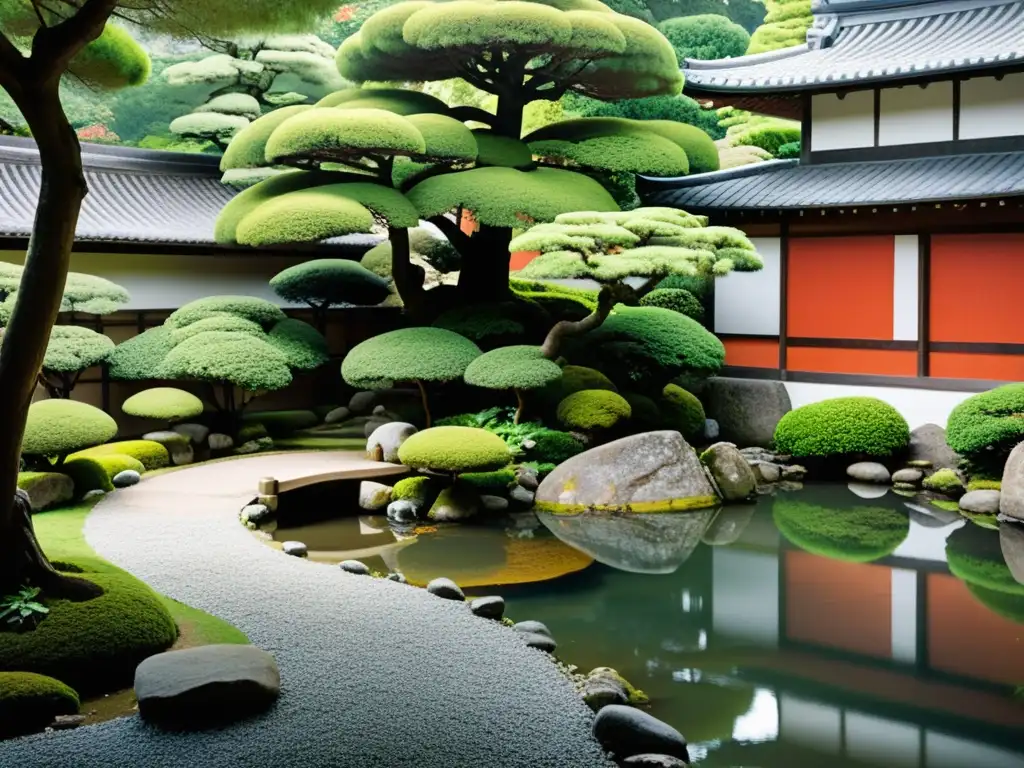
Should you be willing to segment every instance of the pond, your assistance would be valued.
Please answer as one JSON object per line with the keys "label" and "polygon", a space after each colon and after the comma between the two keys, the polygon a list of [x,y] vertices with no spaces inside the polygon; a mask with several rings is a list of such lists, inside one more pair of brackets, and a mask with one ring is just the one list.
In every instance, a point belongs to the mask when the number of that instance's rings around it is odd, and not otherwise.
{"label": "pond", "polygon": [[[355,556],[377,570],[400,570],[415,584],[443,575],[453,578],[471,594],[502,594],[511,618],[545,621],[559,643],[558,655],[585,670],[611,665],[651,697],[650,712],[681,730],[691,742],[691,755],[700,766],[928,768],[1024,768],[1024,700],[1012,696],[1015,687],[1024,684],[1024,527],[965,521],[958,514],[878,489],[810,485],[801,491],[761,497],[757,504],[696,513],[618,517],[562,517],[518,515],[499,526],[444,526],[392,531],[384,518],[326,515],[322,505],[296,499],[278,515],[296,524],[274,530],[274,538],[306,541],[312,558],[333,562]],[[354,509],[350,488],[335,488],[338,508]]]}

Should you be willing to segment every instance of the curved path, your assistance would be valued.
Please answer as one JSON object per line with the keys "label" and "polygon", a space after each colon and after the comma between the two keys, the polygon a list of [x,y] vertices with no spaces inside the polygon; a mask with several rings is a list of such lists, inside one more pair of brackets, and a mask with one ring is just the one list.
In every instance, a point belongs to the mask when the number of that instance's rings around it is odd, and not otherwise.
{"label": "curved path", "polygon": [[373,464],[352,453],[306,453],[262,456],[199,466],[149,478],[138,486],[111,494],[86,518],[86,539],[101,555],[173,598],[223,617],[247,633],[253,643],[275,654],[284,684],[279,704],[268,714],[224,729],[185,734],[161,732],[133,716],[67,732],[35,736],[0,744],[0,765],[57,768],[293,768],[593,768],[610,765],[590,735],[591,714],[546,655],[526,647],[509,628],[471,615],[465,605],[440,599],[413,587],[345,573],[334,567],[292,558],[263,545],[237,522],[238,509],[253,497],[258,478],[270,475],[280,479],[339,468],[372,469]]}

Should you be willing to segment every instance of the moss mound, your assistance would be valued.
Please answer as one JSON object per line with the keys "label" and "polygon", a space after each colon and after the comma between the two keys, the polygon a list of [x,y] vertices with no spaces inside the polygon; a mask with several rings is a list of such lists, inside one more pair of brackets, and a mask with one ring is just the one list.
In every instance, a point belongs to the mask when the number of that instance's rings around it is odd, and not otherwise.
{"label": "moss mound", "polygon": [[640,306],[648,306],[659,307],[678,312],[699,322],[703,320],[704,312],[703,304],[690,291],[683,289],[673,289],[655,289],[641,299]]}
{"label": "moss mound", "polygon": [[583,390],[570,395],[561,401],[557,407],[557,419],[566,428],[588,431],[595,430],[610,429],[631,416],[630,404],[618,393],[606,390]]}
{"label": "moss mound", "polygon": [[850,562],[870,562],[891,554],[903,541],[909,533],[909,518],[896,510],[868,505],[835,509],[778,496],[773,503],[773,518],[777,527],[790,542],[808,552],[830,558]]}
{"label": "moss mound", "polygon": [[944,468],[937,471],[923,480],[922,485],[925,489],[956,496],[963,493],[964,486],[959,476],[954,470],[948,468]]}
{"label": "moss mound", "polygon": [[999,534],[996,530],[987,529],[974,525],[966,525],[954,531],[947,539],[945,549],[949,570],[958,578],[968,583],[1001,593],[1024,596],[1024,585],[1015,580],[1006,564],[1001,550]]}
{"label": "moss mound", "polygon": [[488,472],[471,472],[460,475],[458,481],[459,485],[468,486],[483,494],[503,494],[511,484],[515,482],[515,471],[510,467]]}
{"label": "moss mound", "polygon": [[0,739],[40,730],[49,724],[59,715],[77,714],[80,703],[77,693],[65,684],[51,677],[27,672],[0,672]]}
{"label": "moss mound", "polygon": [[430,504],[439,492],[440,488],[436,480],[425,476],[403,477],[393,487],[392,500],[410,500],[425,505]]}
{"label": "moss mound", "polygon": [[909,444],[909,428],[906,421],[896,409],[881,400],[869,397],[845,397],[826,400],[797,408],[784,415],[777,426],[774,437],[776,450],[797,457],[826,457],[856,455],[884,458],[903,450]]}
{"label": "moss mound", "polygon": [[190,392],[172,387],[159,387],[142,391],[126,399],[122,405],[122,410],[125,414],[171,422],[193,418],[202,414],[205,408],[201,400]]}
{"label": "moss mound", "polygon": [[511,460],[511,454],[504,440],[487,430],[472,427],[456,426],[441,426],[423,430],[409,437],[399,449],[399,460],[407,466],[449,472],[479,472],[495,470],[507,466]]}
{"label": "moss mound", "polygon": [[112,477],[100,461],[100,457],[93,458],[80,457],[67,460],[61,467],[64,473],[73,480],[75,492],[75,497],[80,498],[86,493],[92,490],[100,490],[108,492],[113,490]]}
{"label": "moss mound", "polygon": [[585,448],[582,442],[572,434],[555,430],[541,430],[530,437],[536,445],[528,450],[529,459],[542,463],[559,464],[582,452]]}
{"label": "moss mound", "polygon": [[461,379],[468,365],[481,354],[480,349],[468,339],[444,328],[418,327],[396,330],[376,336],[357,345],[346,355],[341,366],[342,378],[352,386],[370,389],[391,388],[398,382],[441,382]]}
{"label": "moss mound", "polygon": [[167,448],[161,444],[150,440],[128,440],[100,445],[77,452],[68,457],[72,459],[84,457],[89,458],[96,458],[111,455],[126,455],[139,461],[147,471],[170,466],[170,458]]}
{"label": "moss mound", "polygon": [[177,638],[177,626],[156,594],[143,583],[126,573],[101,569],[94,560],[82,559],[69,564],[82,571],[74,576],[94,582],[104,590],[103,594],[91,600],[76,602],[61,599],[44,601],[51,611],[31,632],[0,632],[0,671],[28,671],[57,678],[85,695],[124,688],[131,685],[136,667],[142,660],[171,646]]}
{"label": "moss mound", "polygon": [[23,453],[31,455],[56,456],[63,455],[79,449],[105,442],[117,434],[117,424],[110,416],[99,409],[82,402],[60,399],[48,399],[35,402],[30,406],[22,446]]}
{"label": "moss mound", "polygon": [[672,429],[678,431],[689,441],[703,436],[705,427],[705,413],[702,405],[696,397],[678,385],[669,383],[663,390],[662,396],[656,407],[662,417],[665,428]]}
{"label": "moss mound", "polygon": [[623,392],[622,395],[631,406],[631,421],[634,429],[638,431],[653,431],[664,428],[664,420],[657,404],[651,397],[633,392]]}
{"label": "moss mound", "polygon": [[1012,448],[1024,438],[1024,383],[1015,383],[1002,386],[970,397],[954,408],[948,419],[946,436],[947,442],[951,448],[972,461],[981,464],[1001,467]]}

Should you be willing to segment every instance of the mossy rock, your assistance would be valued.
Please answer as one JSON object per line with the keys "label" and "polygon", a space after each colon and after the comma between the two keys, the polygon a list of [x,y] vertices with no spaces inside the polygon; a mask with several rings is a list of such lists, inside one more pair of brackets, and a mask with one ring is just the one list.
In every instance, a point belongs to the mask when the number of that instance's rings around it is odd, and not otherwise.
{"label": "mossy rock", "polygon": [[909,517],[896,510],[880,506],[861,505],[839,508],[818,505],[780,496],[773,501],[773,519],[780,532],[793,544],[810,553],[848,562],[871,562],[892,554],[906,538],[909,533]]}
{"label": "mossy rock", "polygon": [[484,429],[461,426],[441,426],[423,430],[409,437],[399,449],[399,460],[407,466],[454,473],[491,471],[507,466],[511,460],[511,454],[504,440]]}
{"label": "mossy rock", "polygon": [[966,525],[954,531],[947,539],[945,551],[948,565],[951,573],[963,581],[994,591],[1024,597],[1024,585],[1015,580],[1003,556],[998,531],[975,525]]}
{"label": "mossy rock", "polygon": [[101,570],[96,562],[82,558],[69,565],[80,570],[72,575],[92,582],[104,590],[100,596],[79,603],[63,599],[44,601],[50,611],[34,629],[24,632],[0,632],[0,671],[28,671],[57,678],[84,695],[113,691],[132,686],[135,668],[142,660],[171,646],[177,638],[177,628],[174,621],[155,593],[142,582],[121,571]]}
{"label": "mossy rock", "polygon": [[425,476],[404,477],[395,483],[392,492],[392,501],[407,500],[417,502],[425,507],[433,502],[440,490],[440,486],[435,479]]}
{"label": "mossy rock", "polygon": [[65,474],[54,472],[19,472],[17,486],[28,494],[31,508],[33,512],[41,511],[47,508],[70,500],[74,497],[75,487],[74,481]]}
{"label": "mossy rock", "polygon": [[603,389],[578,391],[562,400],[557,407],[557,419],[564,427],[588,432],[612,429],[632,415],[629,403],[620,395],[615,392]]}
{"label": "mossy rock", "polygon": [[458,484],[464,486],[469,486],[481,494],[488,494],[503,495],[516,479],[515,469],[509,467],[489,472],[470,472],[459,475]]}
{"label": "mossy rock", "polygon": [[890,405],[876,398],[858,396],[829,399],[799,407],[785,414],[778,423],[774,435],[775,447],[779,452],[801,458],[824,458],[849,456],[885,458],[904,450],[909,444],[910,432],[906,421],[900,413]]}
{"label": "mossy rock", "polygon": [[939,470],[927,477],[922,482],[922,487],[927,490],[936,492],[955,497],[963,494],[965,489],[962,481],[959,475],[952,469],[945,468]]}
{"label": "mossy rock", "polygon": [[571,433],[554,430],[544,429],[532,435],[530,439],[536,444],[528,450],[527,455],[530,460],[546,464],[557,465],[584,451],[586,447],[579,438]]}
{"label": "mossy rock", "polygon": [[170,466],[170,454],[165,446],[157,442],[149,440],[129,440],[98,445],[70,455],[70,459],[85,457],[94,458],[111,455],[125,455],[135,459],[141,463],[147,471]]}
{"label": "mossy rock", "polygon": [[0,738],[6,738],[42,730],[53,721],[56,716],[78,714],[80,703],[78,695],[73,689],[54,678],[29,672],[0,672]]}
{"label": "mossy rock", "polygon": [[705,423],[705,414],[702,404],[694,395],[676,384],[670,383],[664,387],[661,398],[657,403],[657,410],[661,414],[664,428],[677,430],[689,441],[700,439],[704,435]]}

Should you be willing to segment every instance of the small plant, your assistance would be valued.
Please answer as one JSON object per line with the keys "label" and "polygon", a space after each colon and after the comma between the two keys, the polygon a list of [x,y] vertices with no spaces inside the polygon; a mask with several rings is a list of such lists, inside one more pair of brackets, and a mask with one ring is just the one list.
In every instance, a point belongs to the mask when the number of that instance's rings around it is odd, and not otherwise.
{"label": "small plant", "polygon": [[17,630],[34,627],[45,615],[49,613],[49,609],[37,600],[41,590],[37,587],[31,587],[25,586],[18,593],[0,598],[0,621],[4,621],[6,628]]}

